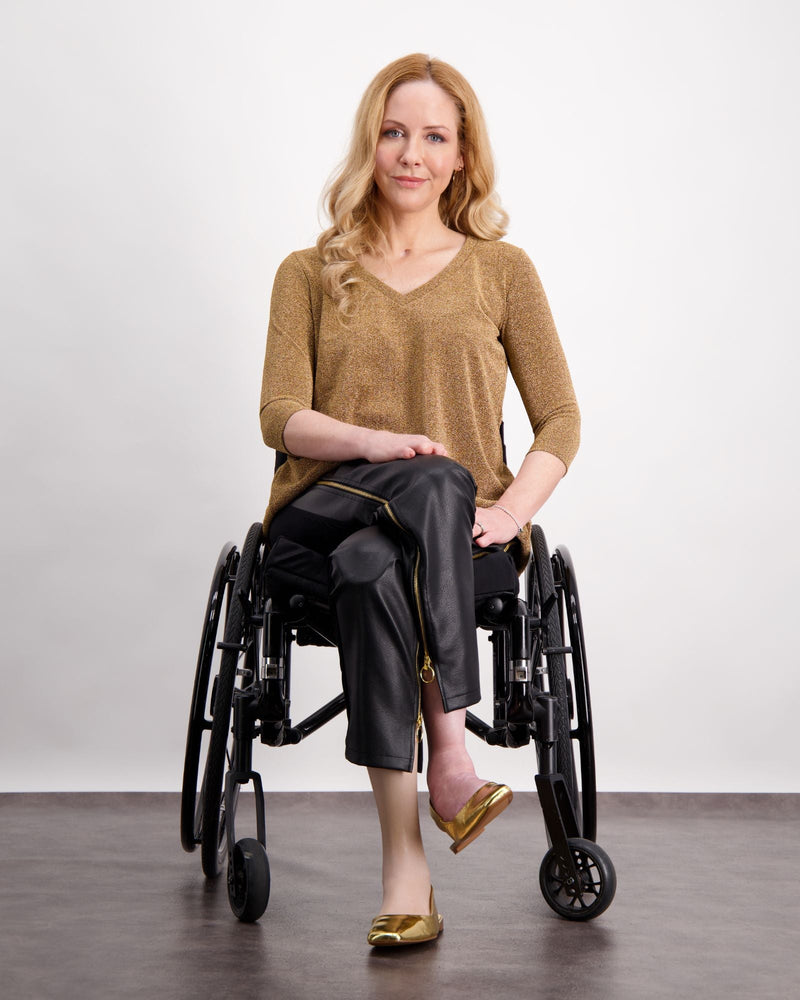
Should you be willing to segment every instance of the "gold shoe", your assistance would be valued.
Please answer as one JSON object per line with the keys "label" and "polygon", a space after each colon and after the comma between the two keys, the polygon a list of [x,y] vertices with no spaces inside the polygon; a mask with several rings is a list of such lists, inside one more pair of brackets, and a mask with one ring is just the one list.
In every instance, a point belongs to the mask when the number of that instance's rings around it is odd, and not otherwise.
{"label": "gold shoe", "polygon": [[481,834],[487,825],[509,805],[513,797],[511,789],[505,785],[487,782],[471,797],[452,820],[446,821],[442,819],[430,803],[430,813],[437,826],[449,835],[454,842],[449,848],[456,854],[467,846]]}
{"label": "gold shoe", "polygon": [[430,899],[430,913],[425,915],[385,914],[377,916],[373,921],[367,940],[370,945],[378,947],[406,945],[426,942],[436,939],[443,929],[443,917],[436,910],[433,888],[431,886]]}

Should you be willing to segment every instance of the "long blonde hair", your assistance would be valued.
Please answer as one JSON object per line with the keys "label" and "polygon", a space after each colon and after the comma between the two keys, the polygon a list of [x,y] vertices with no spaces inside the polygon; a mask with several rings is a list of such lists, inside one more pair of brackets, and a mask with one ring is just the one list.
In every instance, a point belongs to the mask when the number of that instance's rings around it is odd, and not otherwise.
{"label": "long blonde hair", "polygon": [[444,224],[458,232],[488,240],[496,240],[505,235],[508,219],[495,192],[495,170],[484,117],[475,93],[464,77],[449,64],[422,54],[412,54],[392,62],[378,73],[366,89],[357,111],[348,153],[325,188],[323,200],[332,224],[318,238],[317,247],[323,262],[322,277],[323,287],[346,317],[351,308],[351,292],[358,281],[354,265],[362,253],[386,253],[385,236],[380,228],[374,172],[377,145],[386,103],[392,92],[403,83],[430,79],[449,95],[456,106],[459,122],[459,144],[465,167],[457,172],[439,199],[439,213]]}

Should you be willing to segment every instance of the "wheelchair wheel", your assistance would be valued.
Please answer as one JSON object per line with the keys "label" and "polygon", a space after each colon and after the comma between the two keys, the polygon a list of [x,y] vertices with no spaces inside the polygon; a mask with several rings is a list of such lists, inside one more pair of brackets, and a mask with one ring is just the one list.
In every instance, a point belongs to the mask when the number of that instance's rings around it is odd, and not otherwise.
{"label": "wheelchair wheel", "polygon": [[217,674],[214,661],[219,659],[216,643],[220,623],[227,615],[238,559],[238,552],[235,545],[229,542],[222,549],[214,571],[204,619],[194,681],[187,736],[182,785],[181,810],[181,843],[186,852],[192,852],[202,839],[202,820],[205,789],[205,773],[198,789],[199,769],[204,747],[208,749],[208,737],[211,727],[209,689],[209,680]]}
{"label": "wheelchair wheel", "polygon": [[612,862],[603,849],[593,842],[579,838],[571,838],[568,843],[578,874],[577,882],[569,873],[559,858],[555,848],[551,847],[542,862],[539,875],[541,891],[548,905],[562,917],[575,921],[586,921],[598,916],[606,910],[613,900],[616,889],[616,874]]}
{"label": "wheelchair wheel", "polygon": [[234,914],[241,922],[253,922],[259,919],[267,907],[270,891],[270,873],[267,853],[258,839],[246,838],[237,842],[228,863],[227,881],[229,901]]}
{"label": "wheelchair wheel", "polygon": [[558,650],[564,649],[558,599],[549,552],[543,531],[538,525],[533,525],[531,536],[534,566],[533,588],[528,587],[533,614],[541,619],[545,649],[549,692],[556,698],[558,707],[556,756],[558,771],[562,775],[570,796],[578,823],[578,828],[582,830],[581,809],[581,800],[574,760],[570,726],[572,708],[564,653]]}
{"label": "wheelchair wheel", "polygon": [[[203,782],[201,830],[201,856],[203,872],[210,878],[218,877],[227,852],[225,804],[222,793],[225,769],[230,766],[232,749],[231,714],[234,688],[238,679],[244,687],[253,679],[257,664],[257,635],[252,622],[247,620],[242,600],[254,602],[256,587],[255,570],[262,541],[262,524],[254,523],[248,532],[240,557],[224,634],[224,647],[213,691],[211,737]],[[233,794],[238,798],[238,784]]]}
{"label": "wheelchair wheel", "polygon": [[582,814],[582,837],[590,841],[595,841],[597,825],[596,794],[596,779],[593,728],[586,658],[586,650],[577,584],[572,559],[566,546],[558,546],[553,554],[552,563],[556,587],[559,593],[559,608],[562,638],[568,635],[571,652],[568,658],[568,693],[574,694],[573,703],[571,738],[578,745]]}

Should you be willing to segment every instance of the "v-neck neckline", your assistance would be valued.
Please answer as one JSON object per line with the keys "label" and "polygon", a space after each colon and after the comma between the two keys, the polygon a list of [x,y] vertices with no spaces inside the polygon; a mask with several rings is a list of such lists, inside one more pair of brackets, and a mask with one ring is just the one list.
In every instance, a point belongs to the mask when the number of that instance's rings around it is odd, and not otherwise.
{"label": "v-neck neckline", "polygon": [[361,273],[368,281],[387,295],[397,301],[408,302],[427,293],[439,284],[444,277],[461,264],[475,246],[476,238],[466,234],[464,242],[454,257],[431,278],[407,292],[401,292],[384,282],[361,264],[357,261],[357,266]]}

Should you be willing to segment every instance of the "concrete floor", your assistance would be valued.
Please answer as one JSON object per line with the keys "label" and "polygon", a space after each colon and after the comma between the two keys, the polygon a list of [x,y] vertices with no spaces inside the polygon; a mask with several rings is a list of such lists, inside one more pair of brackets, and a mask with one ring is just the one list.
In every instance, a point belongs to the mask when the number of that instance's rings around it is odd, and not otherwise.
{"label": "concrete floor", "polygon": [[437,942],[408,949],[370,950],[364,939],[379,899],[379,837],[369,794],[268,794],[267,798],[272,894],[268,910],[256,925],[240,925],[229,910],[224,879],[210,885],[201,875],[199,853],[184,855],[179,844],[177,795],[1,795],[2,849],[0,861],[0,980],[2,996],[14,1000],[128,998],[367,998],[379,1000],[466,997],[592,998],[596,1000],[703,997],[787,1000],[800,996],[800,796],[601,795],[599,841],[615,862],[619,882],[616,900],[605,914],[587,925],[565,922],[549,910],[539,893],[537,873],[546,845],[538,804],[533,794],[517,794],[511,808],[474,844],[455,858],[446,839],[425,816],[423,830],[446,930]]}

